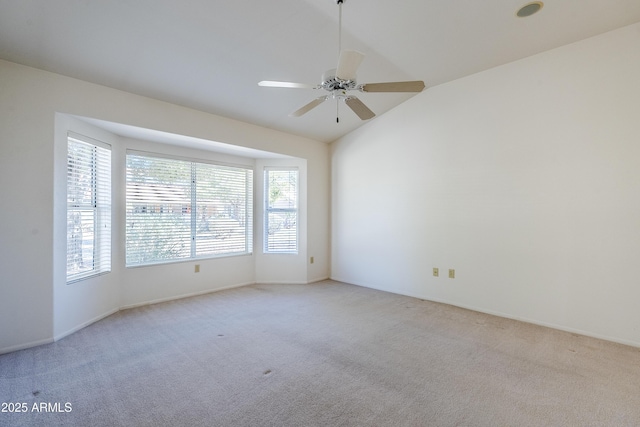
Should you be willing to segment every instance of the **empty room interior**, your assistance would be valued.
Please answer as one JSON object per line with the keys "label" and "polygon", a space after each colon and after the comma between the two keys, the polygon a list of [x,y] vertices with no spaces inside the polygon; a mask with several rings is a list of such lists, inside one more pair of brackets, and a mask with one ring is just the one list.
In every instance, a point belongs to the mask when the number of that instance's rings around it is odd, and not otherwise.
{"label": "empty room interior", "polygon": [[0,425],[440,426],[639,425],[640,408],[640,3],[636,0],[455,1],[439,0],[299,0],[226,2],[216,1],[0,0],[0,369]]}

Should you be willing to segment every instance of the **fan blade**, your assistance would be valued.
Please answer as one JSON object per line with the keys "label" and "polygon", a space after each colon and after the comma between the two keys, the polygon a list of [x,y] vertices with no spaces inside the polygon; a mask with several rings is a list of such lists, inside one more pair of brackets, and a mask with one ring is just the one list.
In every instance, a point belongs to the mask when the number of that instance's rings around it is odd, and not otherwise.
{"label": "fan blade", "polygon": [[264,87],[292,88],[313,89],[317,88],[317,85],[314,85],[302,83],[285,82],[277,81],[260,81],[257,85]]}
{"label": "fan blade", "polygon": [[336,77],[341,80],[355,80],[356,76],[356,72],[359,66],[364,58],[364,54],[357,51],[349,50],[344,50],[341,52],[336,72]]}
{"label": "fan blade", "polygon": [[360,90],[364,92],[421,92],[425,87],[424,81],[406,81],[404,82],[373,83],[365,84],[361,85]]}
{"label": "fan blade", "polygon": [[328,96],[323,96],[315,99],[309,103],[305,105],[299,109],[289,114],[289,116],[294,117],[299,117],[303,115],[319,105],[328,99]]}
{"label": "fan blade", "polygon": [[368,108],[361,100],[352,96],[350,96],[345,99],[345,103],[353,110],[355,114],[359,116],[360,119],[365,120],[372,119],[376,114]]}

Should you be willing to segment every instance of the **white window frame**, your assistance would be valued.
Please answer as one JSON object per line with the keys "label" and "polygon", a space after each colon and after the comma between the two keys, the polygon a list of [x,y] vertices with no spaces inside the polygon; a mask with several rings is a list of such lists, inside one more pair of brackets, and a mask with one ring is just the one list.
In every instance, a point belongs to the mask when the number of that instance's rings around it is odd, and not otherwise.
{"label": "white window frame", "polygon": [[[191,260],[244,255],[249,255],[253,253],[253,168],[248,166],[206,161],[167,155],[131,150],[127,150],[126,201],[126,222],[127,226],[125,251],[126,267],[135,267],[187,261]],[[152,186],[156,186],[155,203],[162,205],[159,209],[157,205],[153,212],[146,210],[146,206],[142,207],[144,213],[155,213],[166,206],[178,218],[185,224],[181,241],[182,245],[179,254],[163,256],[148,256],[145,260],[141,260],[144,254],[140,252],[136,253],[130,252],[129,245],[133,243],[132,236],[132,228],[136,212],[140,213],[140,201],[136,203],[133,196],[133,183],[130,179],[130,156],[163,162],[167,162],[169,167],[174,161],[177,168],[179,164],[190,166],[190,182],[188,186],[182,185],[182,190],[149,183],[138,184],[142,192],[148,192]],[[244,172],[244,199],[239,207],[241,213],[237,218],[244,229],[243,233],[242,248],[237,245],[233,248],[223,249],[216,252],[212,248],[207,252],[204,248],[199,253],[198,244],[201,235],[198,227],[198,223],[201,213],[201,208],[213,202],[205,197],[201,198],[196,191],[200,182],[197,171],[201,170],[212,169],[232,171],[231,173]],[[178,204],[184,207],[181,215],[175,210],[176,202],[168,199],[173,196],[168,191],[173,191],[177,199],[181,200]],[[168,239],[168,235],[162,234],[162,230],[158,228],[159,236]],[[181,191],[185,192],[180,196],[176,196]],[[222,209],[229,209],[228,205]]]}
{"label": "white window frame", "polygon": [[[299,229],[300,177],[300,172],[298,167],[289,167],[269,166],[264,168],[264,212],[263,253],[268,254],[297,254],[299,247]],[[276,172],[295,172],[295,186],[292,190],[294,199],[294,204],[286,203],[282,206],[271,205],[271,185],[270,174]],[[270,221],[271,214],[288,216],[287,221],[291,221],[291,215],[295,233],[292,243],[290,238],[287,242],[278,243],[271,236],[275,233],[269,228],[273,226]],[[277,226],[279,230],[282,225],[279,223]]]}
{"label": "white window frame", "polygon": [[[69,132],[67,138],[67,247],[66,251],[67,257],[66,280],[67,284],[110,272],[111,264],[111,146],[95,139]],[[72,193],[76,195],[89,193],[89,197],[74,197]],[[85,230],[92,237],[83,239]],[[82,220],[90,218],[89,225]],[[72,146],[76,150],[72,154]]]}

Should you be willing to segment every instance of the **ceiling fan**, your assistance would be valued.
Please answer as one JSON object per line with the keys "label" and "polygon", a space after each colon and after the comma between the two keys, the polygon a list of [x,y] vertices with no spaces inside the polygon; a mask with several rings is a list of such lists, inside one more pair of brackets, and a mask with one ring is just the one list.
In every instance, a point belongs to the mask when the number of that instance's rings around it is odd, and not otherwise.
{"label": "ceiling fan", "polygon": [[[410,81],[358,84],[356,80],[356,72],[364,58],[364,54],[354,50],[341,50],[342,7],[344,0],[335,0],[339,7],[339,44],[338,49],[340,53],[337,68],[326,71],[322,76],[321,84],[311,84],[277,81],[260,81],[258,86],[269,87],[313,89],[323,89],[330,93],[316,98],[307,104],[290,114],[291,117],[300,117],[327,100],[335,99],[338,103],[342,101],[362,120],[372,119],[376,115],[357,97],[349,94],[348,91],[357,90],[363,92],[421,92],[425,87],[424,81]],[[335,118],[338,123],[339,118]]]}

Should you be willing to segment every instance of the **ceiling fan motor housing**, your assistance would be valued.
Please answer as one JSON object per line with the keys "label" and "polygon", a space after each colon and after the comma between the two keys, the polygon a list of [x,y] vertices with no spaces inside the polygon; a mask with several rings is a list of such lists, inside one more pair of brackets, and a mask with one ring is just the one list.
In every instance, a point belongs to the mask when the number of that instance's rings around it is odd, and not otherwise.
{"label": "ceiling fan motor housing", "polygon": [[322,74],[322,80],[321,87],[326,90],[330,92],[342,90],[352,90],[356,88],[356,79],[348,80],[342,80],[336,77],[336,69],[331,69]]}

